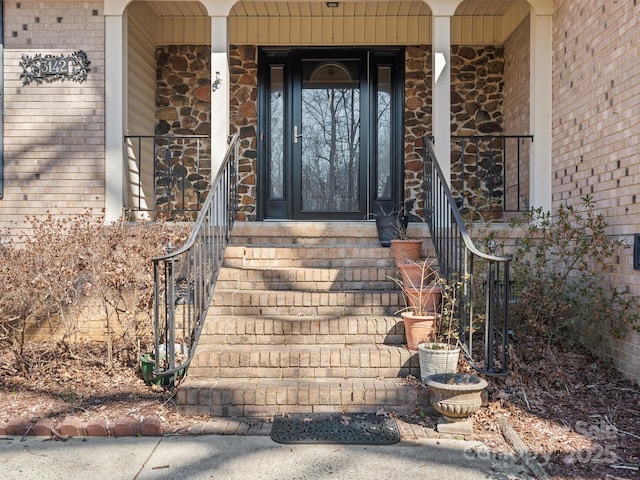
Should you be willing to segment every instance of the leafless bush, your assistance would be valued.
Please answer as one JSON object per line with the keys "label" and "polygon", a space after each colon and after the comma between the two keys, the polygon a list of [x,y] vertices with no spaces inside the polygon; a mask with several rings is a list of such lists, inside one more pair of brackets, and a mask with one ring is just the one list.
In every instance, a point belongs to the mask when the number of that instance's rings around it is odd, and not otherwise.
{"label": "leafless bush", "polygon": [[169,240],[175,245],[183,242],[188,234],[187,228],[164,223],[132,224],[122,221],[105,227],[101,216],[88,211],[78,215],[62,216],[49,213],[44,217],[29,217],[30,235],[18,237],[18,243],[6,243],[0,250],[0,280],[3,286],[0,290],[0,345],[12,351],[18,368],[26,373],[34,359],[24,358],[24,347],[29,331],[38,329],[46,322],[62,331],[60,341],[66,342],[77,332],[81,308],[89,304],[100,305],[104,327],[104,334],[109,346],[106,365],[111,367],[114,343],[128,359],[134,359],[142,341],[151,333],[153,282],[152,257],[162,254]]}

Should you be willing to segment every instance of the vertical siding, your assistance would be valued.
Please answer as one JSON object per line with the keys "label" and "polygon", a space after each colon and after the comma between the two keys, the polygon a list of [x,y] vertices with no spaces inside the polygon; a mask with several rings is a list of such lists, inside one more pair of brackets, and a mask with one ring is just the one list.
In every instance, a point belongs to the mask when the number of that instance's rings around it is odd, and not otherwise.
{"label": "vertical siding", "polygon": [[[528,16],[505,43],[505,85],[504,108],[505,135],[523,135],[530,134],[530,26]],[[506,159],[507,177],[506,181],[507,191],[507,202],[505,206],[508,209],[517,209],[517,191],[514,187],[516,183],[518,170],[516,162],[514,145],[510,142]],[[529,200],[529,162],[520,166],[520,182],[521,186],[520,205]],[[530,151],[530,143],[525,141],[521,152],[522,158],[528,158]]]}
{"label": "vertical siding", "polygon": [[[129,7],[128,22],[128,41],[127,120],[126,124],[128,133],[135,135],[148,135],[154,133],[155,125],[155,117],[156,67],[155,52],[156,48],[155,41],[156,19],[152,13],[144,4],[134,3]],[[151,141],[144,141],[142,151],[142,164],[138,156],[137,145],[129,144],[127,151],[127,191],[126,205],[131,207],[139,205],[143,208],[153,207],[153,145]],[[140,182],[142,186],[141,190],[137,187]]]}
{"label": "vertical siding", "polygon": [[158,45],[206,45],[210,44],[211,38],[211,21],[209,17],[182,17],[178,18],[166,17],[159,18],[155,27],[155,40]]}
{"label": "vertical siding", "polygon": [[[230,17],[229,22],[230,43],[240,45],[308,45],[313,46],[336,45],[386,45],[431,44],[431,24],[432,20],[430,16],[383,16],[355,15],[339,17],[302,16],[296,17]],[[515,26],[505,24],[502,17],[493,16],[481,17],[463,17],[457,16],[452,18],[452,44],[484,45],[503,44],[505,37]],[[181,28],[170,19],[163,19],[161,28],[168,31],[158,35],[164,39],[170,38],[169,31],[176,31],[179,39]]]}

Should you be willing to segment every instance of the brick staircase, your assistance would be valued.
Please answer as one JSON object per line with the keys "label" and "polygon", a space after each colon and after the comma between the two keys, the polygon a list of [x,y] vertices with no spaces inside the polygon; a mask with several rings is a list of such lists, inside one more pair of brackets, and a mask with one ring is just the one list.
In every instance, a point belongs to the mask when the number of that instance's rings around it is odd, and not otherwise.
{"label": "brick staircase", "polygon": [[[373,222],[240,222],[235,225],[197,351],[186,379],[178,389],[177,402],[183,413],[223,416],[267,417],[277,413],[353,411],[375,412],[381,408],[403,414],[427,403],[426,389],[402,380],[409,374],[420,378],[417,354],[406,349],[402,322],[396,313],[404,304],[401,292],[390,278],[397,275],[390,249],[379,246]],[[412,224],[410,234],[425,236],[426,226]]]}

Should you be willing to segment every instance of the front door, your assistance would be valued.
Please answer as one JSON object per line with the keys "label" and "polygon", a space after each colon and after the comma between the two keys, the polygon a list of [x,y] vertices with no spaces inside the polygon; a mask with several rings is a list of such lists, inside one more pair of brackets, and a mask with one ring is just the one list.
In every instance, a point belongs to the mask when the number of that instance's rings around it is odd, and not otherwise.
{"label": "front door", "polygon": [[260,218],[316,220],[327,219],[363,219],[381,207],[388,212],[398,200],[402,184],[401,107],[398,73],[399,50],[378,52],[359,50],[334,50],[278,51],[263,50],[261,57],[261,83],[263,94],[260,100],[261,121],[259,127],[260,157],[267,160],[260,163]]}

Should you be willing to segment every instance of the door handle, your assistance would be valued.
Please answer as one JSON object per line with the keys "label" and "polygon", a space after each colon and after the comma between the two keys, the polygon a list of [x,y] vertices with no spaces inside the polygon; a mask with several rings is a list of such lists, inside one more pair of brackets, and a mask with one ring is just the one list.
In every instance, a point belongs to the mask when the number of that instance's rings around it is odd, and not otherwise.
{"label": "door handle", "polygon": [[294,126],[293,133],[293,142],[294,144],[298,143],[298,139],[303,137],[303,135],[302,134],[298,134],[298,127],[296,126]]}

